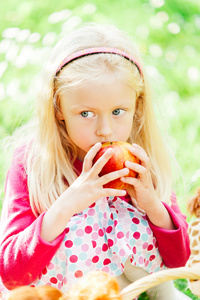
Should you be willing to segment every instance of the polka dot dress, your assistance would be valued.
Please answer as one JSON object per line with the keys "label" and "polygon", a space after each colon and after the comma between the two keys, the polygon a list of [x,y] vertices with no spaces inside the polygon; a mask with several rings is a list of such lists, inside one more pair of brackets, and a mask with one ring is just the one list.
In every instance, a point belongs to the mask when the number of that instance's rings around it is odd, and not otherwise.
{"label": "polka dot dress", "polygon": [[102,198],[81,213],[71,218],[66,229],[66,235],[61,245],[53,258],[47,267],[43,270],[38,279],[31,284],[35,286],[46,284],[51,285],[65,292],[80,278],[90,272],[98,269],[106,272],[113,276],[117,276],[123,273],[124,265],[125,261],[129,258],[132,264],[142,268],[150,273],[159,271],[164,268],[163,262],[159,253],[156,240],[150,228],[145,215],[140,212],[128,203],[119,198],[108,197],[110,198]]}

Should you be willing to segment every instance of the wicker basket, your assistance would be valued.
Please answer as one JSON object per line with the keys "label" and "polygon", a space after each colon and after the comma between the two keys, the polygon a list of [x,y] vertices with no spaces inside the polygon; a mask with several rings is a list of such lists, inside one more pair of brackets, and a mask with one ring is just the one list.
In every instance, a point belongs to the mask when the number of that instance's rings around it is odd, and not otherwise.
{"label": "wicker basket", "polygon": [[163,270],[159,272],[148,275],[130,284],[125,288],[119,292],[119,287],[116,279],[104,272],[92,272],[80,280],[78,284],[71,288],[67,293],[63,294],[58,290],[50,286],[42,286],[34,288],[29,286],[25,286],[17,288],[10,293],[7,300],[37,300],[41,299],[50,300],[81,300],[85,299],[92,300],[131,300],[135,298],[148,289],[167,281],[176,279],[180,279],[184,278],[194,282],[196,286],[196,294],[200,296],[200,268],[192,267],[181,267],[183,268],[178,268]]}
{"label": "wicker basket", "polygon": [[191,284],[195,283],[194,284],[195,288],[195,294],[200,297],[200,268],[194,267],[181,267],[179,268],[169,269],[160,271],[156,273],[151,274],[140,279],[132,283],[123,289],[120,293],[121,296],[123,300],[131,300],[138,296],[142,293],[149,289],[166,281],[178,279],[188,279]]}

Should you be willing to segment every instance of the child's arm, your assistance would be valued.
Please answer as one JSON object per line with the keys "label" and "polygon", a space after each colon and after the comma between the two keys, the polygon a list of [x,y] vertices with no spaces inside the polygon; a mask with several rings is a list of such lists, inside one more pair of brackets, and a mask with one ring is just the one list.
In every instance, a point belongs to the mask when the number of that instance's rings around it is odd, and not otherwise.
{"label": "child's arm", "polygon": [[81,211],[100,198],[107,195],[116,196],[126,195],[126,191],[120,191],[113,189],[103,189],[103,185],[112,180],[128,173],[128,169],[124,169],[119,172],[114,172],[103,178],[98,177],[99,171],[106,162],[112,155],[112,151],[107,153],[92,167],[92,159],[100,149],[101,143],[89,151],[84,163],[83,171],[79,177],[70,188],[59,197],[47,212],[42,214],[37,219],[33,214],[30,206],[27,180],[23,165],[19,161],[17,152],[13,160],[12,164],[7,177],[4,206],[3,207],[1,224],[0,253],[0,272],[3,283],[8,289],[12,289],[18,286],[31,284],[48,264],[53,257],[65,235],[65,229],[69,219],[72,215]]}
{"label": "child's arm", "polygon": [[[20,285],[25,285],[29,284],[38,276],[53,257],[63,239],[65,234],[64,232],[51,243],[46,242],[40,235],[41,225],[44,215],[44,213],[37,218],[33,215],[29,202],[29,198],[27,186],[27,181],[23,166],[16,161],[15,156],[8,174],[5,189],[5,196],[1,218],[0,243],[0,272],[1,278],[7,289],[12,289]],[[18,152],[14,154],[18,156]]]}
{"label": "child's arm", "polygon": [[182,214],[176,200],[176,195],[172,192],[171,200],[171,204],[170,206],[165,203],[163,203],[169,214],[176,229],[172,230],[168,230],[155,226],[149,219],[149,224],[157,240],[159,251],[163,259],[164,263],[167,267],[172,268],[180,267],[185,265],[190,255],[189,239],[188,234],[188,225],[186,221],[186,216]]}

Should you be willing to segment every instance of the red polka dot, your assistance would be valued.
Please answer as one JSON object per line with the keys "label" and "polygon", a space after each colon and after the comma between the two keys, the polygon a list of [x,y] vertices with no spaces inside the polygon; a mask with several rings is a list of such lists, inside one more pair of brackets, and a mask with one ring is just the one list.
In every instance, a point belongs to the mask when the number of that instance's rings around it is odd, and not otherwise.
{"label": "red polka dot", "polygon": [[81,270],[77,270],[74,275],[75,275],[76,278],[79,278],[83,276],[83,272]]}
{"label": "red polka dot", "polygon": [[136,247],[133,247],[133,253],[136,254]]}
{"label": "red polka dot", "polygon": [[50,280],[51,283],[55,284],[59,281],[54,277],[51,277]]}
{"label": "red polka dot", "polygon": [[103,265],[107,265],[111,263],[111,260],[107,258],[108,259],[106,259],[103,261]]}
{"label": "red polka dot", "polygon": [[108,243],[109,247],[112,247],[114,243],[113,244],[113,240],[109,239],[108,238]]}
{"label": "red polka dot", "polygon": [[89,206],[91,208],[95,206],[96,204],[97,203],[93,203],[93,204]]}
{"label": "red polka dot", "polygon": [[135,239],[139,239],[140,237],[140,233],[139,232],[135,232],[133,235],[133,236]]}
{"label": "red polka dot", "polygon": [[69,257],[70,262],[75,263],[77,262],[78,258],[76,255],[72,255],[71,257],[70,255],[70,259]]}
{"label": "red polka dot", "polygon": [[110,217],[113,221],[113,213],[111,213]]}
{"label": "red polka dot", "polygon": [[93,248],[95,248],[97,245],[96,241],[92,241]]}
{"label": "red polka dot", "polygon": [[99,232],[99,236],[102,236],[100,237],[104,236],[104,233],[102,229],[99,229],[98,234]]}
{"label": "red polka dot", "polygon": [[131,212],[135,212],[135,210],[130,208],[127,208],[127,210]]}
{"label": "red polka dot", "polygon": [[112,231],[112,226],[108,226],[106,229],[106,231],[107,233],[111,233]]}
{"label": "red polka dot", "polygon": [[133,219],[132,217],[132,222],[136,224],[139,224],[140,222],[138,218],[134,217]]}
{"label": "red polka dot", "polygon": [[118,222],[117,220],[114,220],[114,226],[117,226]]}
{"label": "red polka dot", "polygon": [[67,248],[71,248],[73,246],[73,242],[71,240],[67,240],[65,243],[65,245]]}
{"label": "red polka dot", "polygon": [[69,233],[70,230],[68,226],[65,230],[66,234]]}
{"label": "red polka dot", "polygon": [[42,271],[43,276],[44,275],[47,274],[47,268],[45,267]]}
{"label": "red polka dot", "polygon": [[151,255],[149,259],[151,261],[155,259],[155,255]]}
{"label": "red polka dot", "polygon": [[117,234],[117,238],[120,239],[124,237],[124,233],[122,232],[118,232]]}
{"label": "red polka dot", "polygon": [[103,251],[107,251],[108,249],[108,245],[107,244],[103,244],[102,249]]}
{"label": "red polka dot", "polygon": [[151,251],[153,249],[153,245],[151,244],[150,244],[147,249],[149,251]]}
{"label": "red polka dot", "polygon": [[92,259],[92,260],[93,263],[97,263],[99,261],[99,257],[98,256],[94,256]]}
{"label": "red polka dot", "polygon": [[90,234],[92,231],[92,227],[90,226],[86,226],[85,228],[85,232],[88,234]]}

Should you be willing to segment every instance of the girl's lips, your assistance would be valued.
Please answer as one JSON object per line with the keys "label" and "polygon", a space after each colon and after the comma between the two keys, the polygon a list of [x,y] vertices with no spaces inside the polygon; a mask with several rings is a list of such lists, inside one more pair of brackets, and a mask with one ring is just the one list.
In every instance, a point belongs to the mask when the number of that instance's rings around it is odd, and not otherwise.
{"label": "girl's lips", "polygon": [[102,145],[104,143],[108,143],[113,141],[101,141]]}

